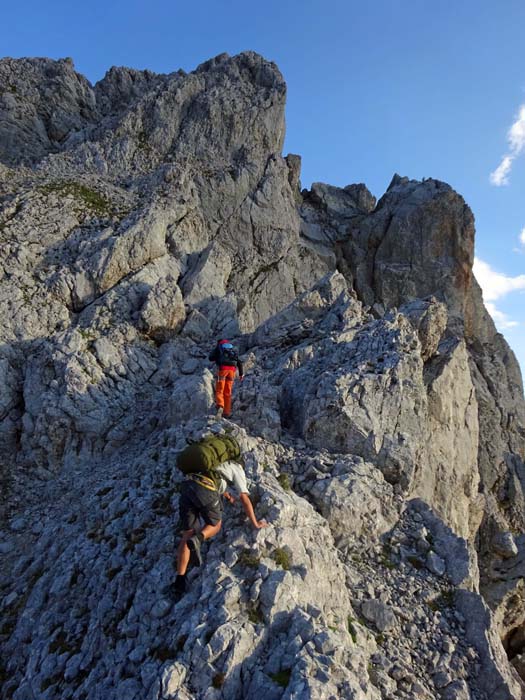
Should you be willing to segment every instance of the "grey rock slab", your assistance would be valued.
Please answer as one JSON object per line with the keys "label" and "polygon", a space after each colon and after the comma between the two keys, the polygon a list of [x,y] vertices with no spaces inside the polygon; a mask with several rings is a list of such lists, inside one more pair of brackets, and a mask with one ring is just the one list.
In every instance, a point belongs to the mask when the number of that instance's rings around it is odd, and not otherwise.
{"label": "grey rock slab", "polygon": [[444,700],[471,700],[471,694],[467,684],[464,680],[456,680],[451,683],[445,688],[440,692],[440,697]]}
{"label": "grey rock slab", "polygon": [[12,552],[15,547],[14,543],[10,540],[6,541],[0,542],[0,554],[4,555],[9,553]]}
{"label": "grey rock slab", "polygon": [[443,576],[446,571],[446,562],[434,552],[430,551],[427,555],[426,560],[426,568],[433,573],[438,576]]}
{"label": "grey rock slab", "polygon": [[165,617],[168,613],[172,606],[171,602],[165,599],[161,599],[154,604],[151,610],[151,615],[158,619]]}
{"label": "grey rock slab", "polygon": [[382,632],[392,629],[396,624],[396,617],[390,607],[378,600],[368,600],[361,604],[361,611],[366,619],[374,623],[378,630]]}
{"label": "grey rock slab", "polygon": [[492,542],[493,551],[498,555],[506,559],[515,557],[519,551],[511,532],[508,531],[504,532],[499,532],[493,537]]}
{"label": "grey rock slab", "polygon": [[15,533],[23,531],[27,526],[27,520],[23,517],[18,517],[11,521],[10,526],[11,531],[15,532]]}
{"label": "grey rock slab", "polygon": [[181,367],[181,374],[193,374],[197,370],[200,365],[199,361],[193,358],[190,358],[185,361]]}

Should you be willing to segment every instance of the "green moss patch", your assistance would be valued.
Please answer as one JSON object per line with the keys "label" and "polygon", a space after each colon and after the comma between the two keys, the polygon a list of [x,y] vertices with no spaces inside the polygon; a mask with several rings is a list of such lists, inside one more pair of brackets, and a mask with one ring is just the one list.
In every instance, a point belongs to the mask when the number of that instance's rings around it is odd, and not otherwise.
{"label": "green moss patch", "polygon": [[89,209],[94,213],[100,216],[108,216],[112,214],[112,207],[109,201],[101,194],[95,190],[77,182],[71,181],[64,181],[46,184],[39,187],[39,190],[45,194],[50,194],[55,193],[62,196],[72,196],[82,205]]}

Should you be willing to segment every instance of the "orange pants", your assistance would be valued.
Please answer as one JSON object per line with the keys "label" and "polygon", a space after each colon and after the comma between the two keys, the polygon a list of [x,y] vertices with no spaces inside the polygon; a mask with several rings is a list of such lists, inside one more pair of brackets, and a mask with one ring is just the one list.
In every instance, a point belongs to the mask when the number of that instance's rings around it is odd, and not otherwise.
{"label": "orange pants", "polygon": [[222,407],[224,411],[224,415],[227,416],[231,413],[231,401],[233,385],[236,372],[236,369],[219,369],[215,389],[215,398],[217,407]]}

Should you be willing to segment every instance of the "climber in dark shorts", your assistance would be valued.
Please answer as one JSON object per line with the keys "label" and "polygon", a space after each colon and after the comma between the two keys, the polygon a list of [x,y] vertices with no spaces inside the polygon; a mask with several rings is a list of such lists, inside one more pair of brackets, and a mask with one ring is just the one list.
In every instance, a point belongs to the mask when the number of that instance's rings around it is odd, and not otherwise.
{"label": "climber in dark shorts", "polygon": [[[196,565],[202,565],[202,559],[200,551],[202,542],[211,538],[220,531],[222,524],[222,511],[221,495],[232,504],[236,499],[226,491],[228,483],[236,490],[244,510],[254,528],[260,529],[268,526],[265,520],[257,520],[249,495],[246,476],[241,465],[234,461],[228,461],[219,465],[216,470],[217,478],[204,474],[188,474],[182,485],[179,505],[183,534],[177,552],[177,575],[174,585],[174,591],[177,595],[186,591],[186,573],[191,557]],[[202,529],[198,532],[199,520],[204,522]]]}

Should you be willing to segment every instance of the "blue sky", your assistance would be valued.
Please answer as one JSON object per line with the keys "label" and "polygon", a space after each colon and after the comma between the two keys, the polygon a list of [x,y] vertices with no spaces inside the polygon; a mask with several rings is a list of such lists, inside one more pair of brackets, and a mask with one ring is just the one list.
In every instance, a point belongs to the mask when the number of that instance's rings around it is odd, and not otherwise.
{"label": "blue sky", "polygon": [[475,214],[477,270],[491,312],[525,369],[525,117],[525,65],[523,58],[523,31],[525,27],[525,4],[521,0],[441,2],[418,0],[339,1],[276,0],[254,3],[238,0],[202,0],[197,4],[176,0],[115,0],[80,2],[22,0],[2,8],[0,55],[72,57],[78,70],[95,83],[114,64],[167,72],[182,68],[189,71],[208,58],[224,51],[233,54],[250,48],[277,62],[288,83],[286,150],[303,156],[302,182],[322,181],[338,185],[364,181],[377,197],[384,192],[394,172],[414,178],[434,177],[447,181],[463,195]]}

